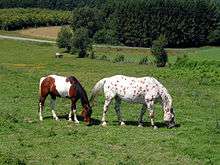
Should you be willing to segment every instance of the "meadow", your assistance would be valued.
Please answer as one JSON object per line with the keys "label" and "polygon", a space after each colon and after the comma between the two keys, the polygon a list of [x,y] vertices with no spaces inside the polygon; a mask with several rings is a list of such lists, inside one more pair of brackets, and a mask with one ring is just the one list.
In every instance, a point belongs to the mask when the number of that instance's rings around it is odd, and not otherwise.
{"label": "meadow", "polygon": [[[113,63],[108,61],[85,58],[81,59],[66,53],[62,59],[54,59],[55,52],[60,51],[55,45],[16,41],[4,40],[0,39],[0,105],[1,109],[0,122],[0,164],[121,164],[220,164],[220,78],[220,58],[218,53],[220,48],[216,47],[207,47],[194,49],[183,54],[188,54],[188,60],[183,60],[176,64],[174,57],[169,66],[164,68],[157,68],[152,65],[139,65],[135,63]],[[53,120],[49,105],[49,98],[46,103],[46,108],[43,114],[44,118],[43,122],[38,121],[38,84],[41,77],[49,74],[72,75],[77,77],[85,88],[89,96],[96,82],[102,78],[118,74],[141,77],[142,76],[152,76],[158,79],[169,91],[173,98],[174,106],[176,110],[176,119],[178,127],[171,129],[163,128],[162,111],[159,105],[155,106],[156,112],[156,124],[160,127],[157,131],[150,127],[148,116],[145,115],[145,125],[142,129],[137,127],[137,121],[141,105],[135,104],[122,103],[122,112],[127,125],[123,127],[118,125],[117,118],[112,104],[107,115],[108,126],[103,128],[99,125],[102,113],[102,108],[104,101],[104,97],[100,96],[96,105],[93,109],[92,117],[94,121],[93,126],[86,126],[81,120],[79,125],[74,124],[67,121],[67,117],[70,107],[70,100],[64,99],[57,99],[57,113],[61,120],[58,122]],[[78,115],[80,115],[81,105],[78,103]],[[115,55],[114,51],[108,51],[105,53]],[[98,54],[103,54],[103,50],[96,50]],[[178,56],[178,51],[174,56]]]}

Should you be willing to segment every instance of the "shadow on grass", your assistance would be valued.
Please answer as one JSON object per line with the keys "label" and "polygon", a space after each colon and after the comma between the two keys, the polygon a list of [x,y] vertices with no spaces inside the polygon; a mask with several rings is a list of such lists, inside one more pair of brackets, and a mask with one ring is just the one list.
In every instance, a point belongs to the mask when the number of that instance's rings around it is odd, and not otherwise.
{"label": "shadow on grass", "polygon": [[[101,125],[101,120],[93,118],[91,118],[91,123],[86,126],[98,125]],[[129,125],[132,126],[137,126],[139,125],[138,121],[125,121],[125,124],[129,126]],[[161,122],[155,122],[155,125],[159,128],[165,128],[168,126],[165,123]],[[59,115],[58,118],[60,119],[64,119],[68,120],[68,114],[66,115]],[[82,122],[84,122],[84,118],[82,116],[78,115],[77,114],[77,119]],[[151,127],[151,123],[149,122],[144,122],[143,125],[145,127]],[[53,119],[53,117],[51,116],[46,116],[48,117],[44,117],[44,119]],[[118,121],[113,121],[113,125],[119,125]],[[178,124],[177,124],[173,127],[176,128],[178,128],[182,125]],[[74,121],[73,117],[72,115],[72,120]]]}
{"label": "shadow on grass", "polygon": [[[101,121],[97,119],[91,118],[91,124],[89,124],[86,126],[99,125],[101,124]],[[64,119],[68,120],[69,119],[68,114],[66,115],[58,115],[59,120],[60,119]],[[82,122],[84,122],[84,118],[82,116],[78,115],[77,114],[77,119]],[[45,117],[43,118],[45,119],[53,119],[53,116],[47,116]],[[73,122],[74,120],[73,115],[72,117]]]}
{"label": "shadow on grass", "polygon": [[[138,121],[125,121],[125,124],[129,126],[129,125],[134,126],[138,126],[139,125]],[[165,123],[161,122],[155,122],[155,126],[157,126],[159,128],[167,128],[167,125]],[[143,127],[151,127],[151,123],[149,122],[144,122],[143,125]],[[173,127],[175,128],[179,128],[180,126],[180,124],[177,124]],[[117,123],[118,126],[118,121],[114,121],[112,122]]]}

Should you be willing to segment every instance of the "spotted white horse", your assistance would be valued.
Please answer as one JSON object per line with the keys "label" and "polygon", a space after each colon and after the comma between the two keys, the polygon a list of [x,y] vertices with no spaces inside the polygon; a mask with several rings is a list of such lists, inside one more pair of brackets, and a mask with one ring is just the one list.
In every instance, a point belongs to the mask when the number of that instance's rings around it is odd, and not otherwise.
{"label": "spotted white horse", "polygon": [[139,126],[143,126],[143,116],[147,108],[149,112],[149,116],[151,120],[151,124],[154,128],[158,128],[154,124],[154,111],[153,106],[156,101],[158,101],[161,103],[164,113],[164,120],[168,128],[175,127],[174,112],[172,106],[172,99],[166,88],[158,81],[152,77],[145,77],[139,78],[120,75],[116,75],[111,77],[103,79],[97,82],[92,91],[92,94],[90,99],[91,103],[95,101],[95,97],[104,89],[105,100],[104,107],[103,106],[102,126],[106,126],[106,121],[105,119],[108,108],[114,97],[115,99],[115,109],[120,125],[124,125],[125,124],[122,118],[120,108],[121,100],[134,103],[138,103],[143,104],[140,114],[139,121]]}

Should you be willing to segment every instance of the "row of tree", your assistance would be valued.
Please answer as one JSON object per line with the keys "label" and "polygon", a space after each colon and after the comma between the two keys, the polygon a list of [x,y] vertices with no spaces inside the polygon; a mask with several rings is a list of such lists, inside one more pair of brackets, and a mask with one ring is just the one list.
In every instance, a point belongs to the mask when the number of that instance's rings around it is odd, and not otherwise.
{"label": "row of tree", "polygon": [[9,30],[15,30],[30,27],[49,26],[70,24],[71,18],[71,12],[67,11],[60,11],[44,9],[28,9],[15,8],[11,9],[0,9],[0,29]]}
{"label": "row of tree", "polygon": [[101,4],[107,0],[1,0],[0,3],[0,8],[19,8],[17,7],[24,8],[41,8],[65,10],[71,10],[75,8],[76,7],[88,5],[91,6],[96,6]]}
{"label": "row of tree", "polygon": [[121,43],[128,46],[137,46],[148,47],[152,45],[152,41],[156,39],[162,34],[166,37],[169,47],[179,47],[198,46],[206,44],[210,42],[213,43],[218,43],[220,37],[219,33],[220,29],[219,22],[219,9],[216,2],[218,0],[166,0],[114,0],[0,0],[0,7],[35,7],[55,9],[73,9],[73,18],[71,22],[72,29],[75,30],[82,27],[87,29],[89,37],[93,39],[98,43],[103,43],[116,44]]}
{"label": "row of tree", "polygon": [[78,28],[85,27],[88,29],[90,38],[94,38],[99,43],[122,43],[128,46],[137,46],[148,47],[152,45],[152,41],[156,39],[162,34],[166,37],[169,47],[179,47],[198,46],[206,44],[209,42],[209,36],[214,32],[217,27],[219,20],[219,15],[217,5],[211,0],[168,0],[119,0],[121,1],[114,0],[110,0],[100,8],[95,8],[85,7],[74,9],[73,15],[72,26],[74,30]]}

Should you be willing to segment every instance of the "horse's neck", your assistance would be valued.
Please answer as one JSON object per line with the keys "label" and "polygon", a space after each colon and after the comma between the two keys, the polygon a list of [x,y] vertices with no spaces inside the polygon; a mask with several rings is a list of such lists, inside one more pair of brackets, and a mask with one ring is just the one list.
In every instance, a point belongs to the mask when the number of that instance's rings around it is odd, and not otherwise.
{"label": "horse's neck", "polygon": [[85,91],[82,86],[78,83],[77,85],[77,89],[79,94],[80,102],[81,100],[81,105],[84,107],[88,105],[89,105],[89,103],[87,95]]}
{"label": "horse's neck", "polygon": [[87,96],[85,100],[84,96],[81,96],[80,98],[81,104],[84,108],[85,107],[89,105],[89,102]]}
{"label": "horse's neck", "polygon": [[160,90],[161,96],[161,98],[164,110],[164,111],[168,112],[166,111],[170,111],[172,104],[172,99],[170,95],[166,89],[164,88],[162,88],[161,92]]}

